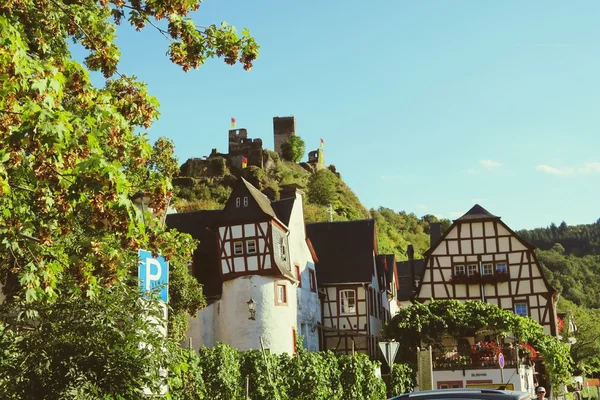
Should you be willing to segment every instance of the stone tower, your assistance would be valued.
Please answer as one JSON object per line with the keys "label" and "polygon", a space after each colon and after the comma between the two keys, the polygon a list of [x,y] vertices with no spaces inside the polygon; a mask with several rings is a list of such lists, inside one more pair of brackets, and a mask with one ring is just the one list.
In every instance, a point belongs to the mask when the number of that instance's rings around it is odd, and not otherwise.
{"label": "stone tower", "polygon": [[287,117],[274,117],[273,120],[274,144],[274,150],[281,158],[282,154],[281,145],[289,139],[292,135],[296,133],[295,120],[295,116],[289,116]]}

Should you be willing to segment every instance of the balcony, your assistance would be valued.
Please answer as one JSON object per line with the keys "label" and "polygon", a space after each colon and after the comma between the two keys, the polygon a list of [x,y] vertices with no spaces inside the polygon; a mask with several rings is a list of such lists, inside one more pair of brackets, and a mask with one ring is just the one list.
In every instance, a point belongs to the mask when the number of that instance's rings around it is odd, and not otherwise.
{"label": "balcony", "polygon": [[446,347],[434,351],[433,356],[433,370],[440,370],[477,369],[499,369],[498,354],[502,351],[505,361],[505,368],[514,368],[518,365],[515,355],[515,349],[507,347],[503,349],[497,344],[493,342],[486,342],[458,349],[455,347]]}

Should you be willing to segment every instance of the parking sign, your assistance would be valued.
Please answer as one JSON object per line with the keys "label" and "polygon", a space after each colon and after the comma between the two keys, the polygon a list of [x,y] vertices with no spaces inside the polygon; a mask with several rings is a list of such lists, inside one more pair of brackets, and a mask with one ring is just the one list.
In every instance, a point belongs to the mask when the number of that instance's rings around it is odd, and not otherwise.
{"label": "parking sign", "polygon": [[168,263],[162,256],[154,257],[150,251],[139,249],[139,259],[138,278],[140,282],[140,286],[143,291],[150,291],[156,287],[166,285],[159,290],[160,297],[164,302],[168,302],[168,271],[169,273]]}

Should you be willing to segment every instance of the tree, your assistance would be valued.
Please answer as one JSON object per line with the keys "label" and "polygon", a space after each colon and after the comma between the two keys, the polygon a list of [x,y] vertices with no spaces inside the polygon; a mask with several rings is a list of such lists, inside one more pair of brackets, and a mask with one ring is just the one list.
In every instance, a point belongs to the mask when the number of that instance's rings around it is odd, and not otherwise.
{"label": "tree", "polygon": [[[587,309],[562,298],[559,302],[559,309],[566,314],[565,327],[561,335],[565,337],[573,337],[577,340],[570,346],[570,353],[577,370],[583,370],[586,374],[590,374],[600,372],[600,326],[597,324],[600,319],[600,310],[596,309]],[[574,324],[574,330],[571,331],[568,323],[566,323],[571,317]]]}
{"label": "tree", "polygon": [[[166,366],[167,356],[164,350],[174,343],[162,335],[154,324],[149,323],[149,318],[159,319],[162,312],[156,301],[140,301],[138,291],[127,285],[118,283],[108,288],[101,288],[94,298],[82,297],[67,287],[53,303],[43,302],[28,302],[23,299],[16,300],[1,311],[12,313],[15,317],[10,323],[11,329],[7,329],[0,323],[0,346],[4,349],[0,359],[0,395],[1,399],[37,400],[73,398],[120,398],[136,399],[141,397],[139,391],[141,387],[154,387],[160,383],[159,368]],[[21,312],[36,312],[36,320],[16,318]]]}
{"label": "tree", "polygon": [[[172,195],[171,179],[179,170],[172,143],[163,137],[152,146],[143,132],[158,118],[158,101],[148,94],[144,84],[117,71],[120,51],[115,42],[116,25],[125,19],[139,31],[149,24],[170,40],[168,57],[185,71],[201,66],[208,58],[222,57],[227,64],[241,63],[249,71],[258,53],[258,45],[245,29],[240,37],[230,25],[196,27],[187,14],[199,8],[200,0],[151,1],[147,0],[9,0],[0,2],[0,279],[7,298],[5,307],[27,318],[13,319],[2,316],[2,337],[15,339],[10,352],[0,354],[0,366],[14,365],[9,383],[0,376],[0,385],[10,385],[17,398],[73,390],[86,399],[101,393],[113,398],[135,398],[134,394],[146,380],[155,382],[156,361],[139,344],[152,344],[157,357],[165,338],[154,342],[137,300],[118,296],[119,288],[129,287],[137,294],[137,254],[139,248],[162,254],[170,263],[170,335],[179,339],[185,330],[185,314],[195,314],[204,303],[200,284],[186,272],[196,243],[190,236],[164,229],[163,218]],[[71,58],[68,43],[72,40],[88,50],[85,67]],[[139,192],[150,198],[151,212],[139,212],[131,199]],[[100,89],[90,84],[89,71],[99,71],[108,79]],[[35,350],[42,351],[43,359],[33,356]],[[25,324],[34,330],[23,331]]]}
{"label": "tree", "polygon": [[305,151],[305,143],[302,138],[296,135],[297,134],[293,134],[290,138],[281,145],[282,155],[283,159],[287,161],[296,162],[300,161],[304,155]]}
{"label": "tree", "polygon": [[337,198],[336,193],[337,177],[330,171],[326,169],[321,169],[310,177],[308,185],[308,198],[311,203],[323,205],[328,205],[334,202]]}
{"label": "tree", "polygon": [[[138,30],[149,24],[170,38],[169,57],[185,70],[199,67],[210,57],[222,57],[229,65],[240,61],[249,70],[259,48],[246,29],[240,37],[230,25],[196,27],[187,14],[199,7],[200,0],[145,1],[141,0],[61,0],[19,1],[8,0],[0,6],[0,184],[0,282],[9,283],[8,291],[24,289],[28,301],[55,297],[57,283],[69,276],[85,294],[91,295],[99,289],[99,282],[107,286],[137,269],[136,252],[142,247],[164,255],[174,268],[185,268],[195,243],[176,232],[165,232],[161,220],[172,194],[170,179],[178,170],[172,143],[163,138],[152,149],[145,135],[135,131],[149,128],[158,115],[158,101],[147,93],[145,85],[117,71],[120,50],[115,43],[115,26],[125,18]],[[84,63],[90,71],[101,71],[107,79],[104,89],[91,86],[87,69],[70,58],[67,41],[72,39],[90,52]],[[138,191],[150,196],[155,217],[149,216],[142,223],[130,197]],[[194,285],[185,274],[174,274],[183,278],[185,285]],[[165,29],[158,26],[164,20],[169,21]]]}

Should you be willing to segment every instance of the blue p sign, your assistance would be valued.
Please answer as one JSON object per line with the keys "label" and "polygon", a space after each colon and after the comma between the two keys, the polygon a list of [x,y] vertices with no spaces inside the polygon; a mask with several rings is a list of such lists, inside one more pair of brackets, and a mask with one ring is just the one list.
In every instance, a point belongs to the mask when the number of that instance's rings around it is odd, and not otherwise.
{"label": "blue p sign", "polygon": [[169,271],[168,264],[165,259],[161,256],[154,258],[151,252],[144,250],[139,250],[139,260],[138,277],[142,291],[150,291],[158,286],[164,286],[159,290],[160,297],[164,302],[168,302],[168,273]]}

